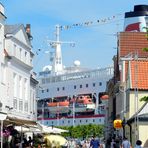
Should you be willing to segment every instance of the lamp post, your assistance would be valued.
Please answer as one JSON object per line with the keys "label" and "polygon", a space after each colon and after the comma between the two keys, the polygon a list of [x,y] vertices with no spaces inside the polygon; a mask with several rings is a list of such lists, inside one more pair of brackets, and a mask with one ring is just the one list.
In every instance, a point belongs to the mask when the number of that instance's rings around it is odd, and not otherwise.
{"label": "lamp post", "polygon": [[138,63],[137,65],[138,59],[138,53],[135,53],[135,58],[134,56],[135,64],[135,72],[134,70],[135,78],[135,85],[134,89],[135,99],[135,114],[136,112],[135,117],[135,140],[138,140],[139,138],[138,123],[139,122],[138,115],[138,74],[137,76],[138,68]]}

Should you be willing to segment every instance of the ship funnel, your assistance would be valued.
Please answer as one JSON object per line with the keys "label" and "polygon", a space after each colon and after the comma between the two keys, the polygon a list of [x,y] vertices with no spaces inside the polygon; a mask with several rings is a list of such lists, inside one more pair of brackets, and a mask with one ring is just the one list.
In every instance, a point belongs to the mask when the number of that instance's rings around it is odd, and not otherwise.
{"label": "ship funnel", "polygon": [[148,5],[135,5],[134,7],[134,11],[126,12],[125,15],[124,27],[124,31],[135,32],[146,32],[146,29],[144,28],[148,27]]}

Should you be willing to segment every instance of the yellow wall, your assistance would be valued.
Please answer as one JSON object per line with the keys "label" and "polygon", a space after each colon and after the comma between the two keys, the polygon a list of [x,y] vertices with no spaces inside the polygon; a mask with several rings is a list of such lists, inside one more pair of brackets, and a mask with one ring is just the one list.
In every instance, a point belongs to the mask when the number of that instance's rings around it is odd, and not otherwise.
{"label": "yellow wall", "polygon": [[[129,98],[130,96],[129,100],[130,102],[129,106],[130,105],[129,109],[129,113],[128,116],[129,114],[128,118],[131,118],[135,113],[135,95],[134,91],[132,92],[130,92]],[[138,111],[140,109],[145,102],[143,101],[139,101],[142,97],[147,96],[148,96],[148,92],[144,91],[146,92],[142,91],[143,92],[139,91],[138,92]]]}
{"label": "yellow wall", "polygon": [[147,123],[143,124],[145,123],[140,123],[139,126],[139,138],[142,142],[142,146],[147,147],[148,147],[148,121],[146,126],[145,124]]}

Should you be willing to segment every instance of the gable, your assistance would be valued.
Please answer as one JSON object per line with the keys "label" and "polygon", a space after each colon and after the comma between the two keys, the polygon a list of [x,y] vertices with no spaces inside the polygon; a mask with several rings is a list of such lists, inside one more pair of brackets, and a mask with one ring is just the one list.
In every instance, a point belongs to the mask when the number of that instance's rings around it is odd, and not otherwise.
{"label": "gable", "polygon": [[17,31],[14,35],[16,39],[17,39],[23,43],[28,46],[30,46],[30,42],[29,41],[26,33],[24,29],[22,28],[24,27],[20,27],[19,31],[18,29]]}

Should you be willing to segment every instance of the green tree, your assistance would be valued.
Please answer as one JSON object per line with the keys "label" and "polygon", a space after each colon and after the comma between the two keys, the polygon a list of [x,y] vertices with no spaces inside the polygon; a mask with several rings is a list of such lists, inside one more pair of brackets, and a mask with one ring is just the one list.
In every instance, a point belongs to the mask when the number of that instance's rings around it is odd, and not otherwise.
{"label": "green tree", "polygon": [[90,125],[80,125],[76,126],[72,127],[74,126],[65,127],[67,126],[63,127],[63,126],[59,128],[61,128],[70,131],[67,133],[63,133],[61,134],[65,137],[84,138],[82,139],[93,136],[101,137],[103,136],[103,132],[104,126],[102,125],[88,124]]}

